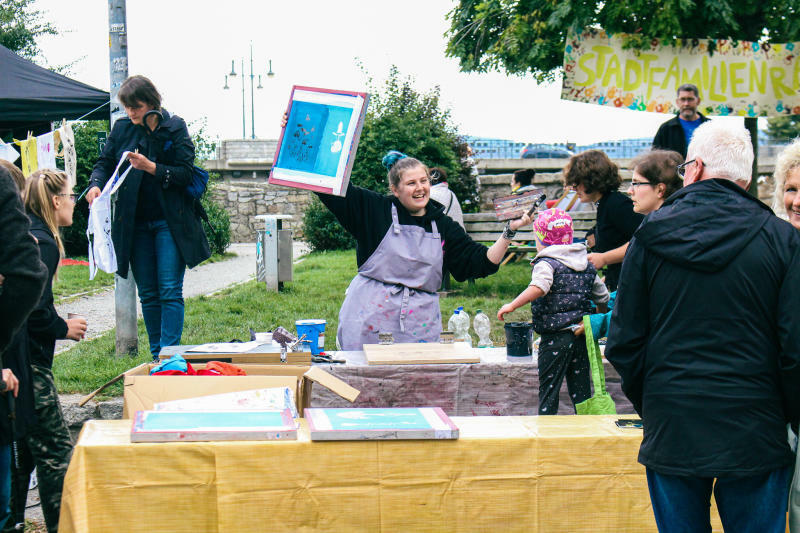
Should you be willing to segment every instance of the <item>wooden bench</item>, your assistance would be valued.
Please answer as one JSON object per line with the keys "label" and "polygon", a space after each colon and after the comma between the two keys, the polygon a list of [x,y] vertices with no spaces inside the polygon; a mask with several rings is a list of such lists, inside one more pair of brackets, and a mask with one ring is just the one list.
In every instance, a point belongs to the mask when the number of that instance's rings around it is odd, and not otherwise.
{"label": "wooden bench", "polygon": [[[473,240],[490,245],[496,241],[501,235],[505,225],[505,221],[498,221],[494,212],[484,212],[480,213],[470,213],[464,214],[465,229]],[[503,264],[517,257],[536,250],[532,228],[529,226],[517,231],[514,239],[508,250],[511,255],[504,260]],[[596,211],[579,211],[569,213],[573,220],[574,238],[579,240],[584,239],[588,230],[594,227],[596,220]]]}

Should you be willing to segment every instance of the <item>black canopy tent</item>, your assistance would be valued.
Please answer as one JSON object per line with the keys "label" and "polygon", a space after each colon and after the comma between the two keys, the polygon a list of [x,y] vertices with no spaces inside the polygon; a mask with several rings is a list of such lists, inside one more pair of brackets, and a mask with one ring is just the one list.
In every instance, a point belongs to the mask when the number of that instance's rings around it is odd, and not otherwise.
{"label": "black canopy tent", "polygon": [[77,119],[86,115],[84,119],[109,119],[109,105],[109,93],[74,80],[41,67],[0,45],[0,137],[12,132],[19,138],[29,131],[39,134],[50,130],[50,123],[64,119]]}

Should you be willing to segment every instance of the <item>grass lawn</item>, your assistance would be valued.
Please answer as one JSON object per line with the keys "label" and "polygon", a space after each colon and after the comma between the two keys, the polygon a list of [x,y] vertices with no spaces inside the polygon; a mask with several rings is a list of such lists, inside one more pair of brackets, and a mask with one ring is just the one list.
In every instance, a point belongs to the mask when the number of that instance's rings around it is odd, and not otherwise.
{"label": "grass lawn", "polygon": [[[294,280],[285,284],[284,290],[279,293],[266,290],[263,284],[253,281],[227,289],[210,297],[202,296],[186,300],[185,324],[182,341],[185,345],[234,340],[249,340],[249,326],[258,331],[269,331],[280,325],[293,332],[296,319],[321,318],[327,320],[326,350],[334,350],[339,309],[344,299],[344,292],[356,271],[355,251],[312,253],[294,267]],[[139,355],[134,358],[117,358],[113,356],[115,339],[113,330],[98,338],[77,344],[74,348],[55,356],[54,371],[59,392],[67,393],[88,393],[128,368],[150,360],[144,325],[139,320]],[[498,273],[488,278],[477,280],[473,287],[465,283],[453,283],[450,296],[439,299],[445,325],[454,308],[462,305],[473,318],[477,309],[483,309],[492,321],[492,339],[495,345],[505,345],[503,323],[496,320],[496,313],[502,304],[510,301],[527,286],[530,279],[530,266],[526,260],[503,266]],[[508,321],[530,321],[530,309],[526,306],[507,316]],[[121,383],[106,390],[107,395],[121,395]]]}
{"label": "grass lawn", "polygon": [[[95,293],[112,288],[114,284],[114,275],[98,271],[93,281],[89,279],[89,267],[85,265],[64,265],[59,268],[58,279],[54,281],[53,288],[54,299],[56,304],[64,303],[81,296],[88,296]],[[222,254],[215,254],[207,260],[200,264],[214,263],[226,260],[237,256],[232,252],[226,252]],[[86,261],[86,257],[78,257],[77,259]]]}

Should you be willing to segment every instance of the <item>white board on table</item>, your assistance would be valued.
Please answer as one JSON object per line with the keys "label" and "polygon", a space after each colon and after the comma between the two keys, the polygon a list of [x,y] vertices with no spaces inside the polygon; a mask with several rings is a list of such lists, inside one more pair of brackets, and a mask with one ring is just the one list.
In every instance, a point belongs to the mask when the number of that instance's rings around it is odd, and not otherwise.
{"label": "white board on table", "polygon": [[289,409],[256,411],[250,410],[228,411],[137,411],[133,421],[131,436],[131,442],[171,442],[204,441],[259,440],[297,440],[297,426]]}
{"label": "white board on table", "polygon": [[480,358],[466,342],[456,342],[451,344],[435,343],[398,343],[389,345],[371,344],[364,344],[363,349],[369,365],[412,364],[439,364],[462,363],[480,363]]}
{"label": "white board on table", "polygon": [[155,403],[153,407],[153,411],[229,411],[250,410],[257,411],[289,409],[292,413],[293,418],[298,418],[297,408],[295,406],[295,391],[287,387],[273,387],[194,397]]}
{"label": "white board on table", "polygon": [[448,416],[439,407],[415,407],[413,408],[305,408],[304,414],[312,441],[353,440],[394,440],[417,439],[458,439],[459,430]]}

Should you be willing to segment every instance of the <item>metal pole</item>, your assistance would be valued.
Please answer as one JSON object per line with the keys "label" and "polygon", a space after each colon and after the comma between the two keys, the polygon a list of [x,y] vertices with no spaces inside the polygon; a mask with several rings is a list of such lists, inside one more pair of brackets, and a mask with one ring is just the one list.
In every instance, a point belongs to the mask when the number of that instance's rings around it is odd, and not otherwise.
{"label": "metal pole", "polygon": [[246,135],[245,100],[245,83],[244,58],[241,58],[241,70],[242,92],[242,138],[246,140]]}
{"label": "metal pole", "polygon": [[[126,116],[117,98],[118,91],[122,83],[128,76],[127,38],[126,17],[126,0],[108,0],[109,12],[110,77],[111,84],[110,89],[110,125],[112,129],[116,119]],[[116,353],[118,357],[126,355],[135,357],[138,353],[138,341],[136,295],[136,287],[132,272],[128,268],[128,278],[123,278],[115,274]]]}
{"label": "metal pole", "polygon": [[250,71],[251,93],[251,135],[252,139],[255,139],[254,126],[254,91],[253,82],[254,78],[253,69],[253,64],[252,41],[250,44]]}

